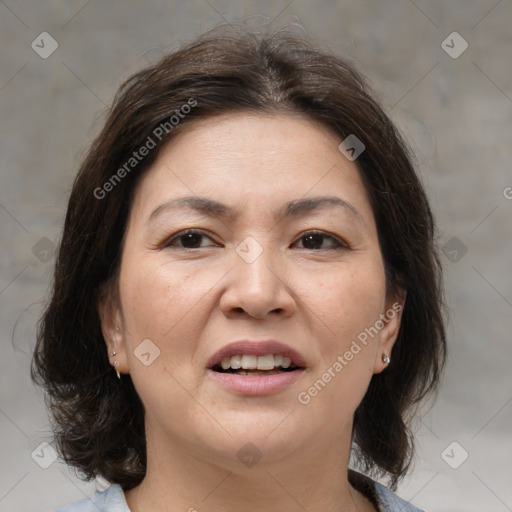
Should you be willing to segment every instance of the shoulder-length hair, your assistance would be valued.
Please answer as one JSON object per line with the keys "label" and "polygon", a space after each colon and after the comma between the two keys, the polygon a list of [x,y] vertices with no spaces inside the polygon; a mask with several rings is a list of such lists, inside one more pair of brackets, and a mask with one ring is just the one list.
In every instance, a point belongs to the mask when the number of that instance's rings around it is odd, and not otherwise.
{"label": "shoulder-length hair", "polygon": [[[52,294],[39,325],[37,343],[32,364],[32,379],[45,388],[57,446],[63,459],[88,479],[100,476],[129,490],[141,482],[146,472],[146,447],[143,406],[128,374],[118,381],[109,363],[98,312],[98,301],[103,289],[118,294],[117,281],[128,214],[137,183],[155,159],[160,148],[193,121],[224,113],[247,111],[274,114],[299,113],[334,130],[343,139],[353,134],[366,146],[356,163],[366,187],[376,222],[389,293],[401,286],[408,291],[400,330],[393,349],[393,363],[381,374],[373,375],[367,392],[354,415],[353,444],[361,469],[374,476],[389,476],[392,490],[410,466],[414,445],[408,420],[419,401],[437,389],[446,356],[441,266],[435,241],[437,232],[428,201],[401,135],[375,99],[363,77],[346,60],[284,31],[262,36],[242,32],[218,35],[207,34],[130,77],[120,86],[102,130],[92,144],[73,183],[55,268]],[[142,159],[139,149],[144,146],[150,148]]]}

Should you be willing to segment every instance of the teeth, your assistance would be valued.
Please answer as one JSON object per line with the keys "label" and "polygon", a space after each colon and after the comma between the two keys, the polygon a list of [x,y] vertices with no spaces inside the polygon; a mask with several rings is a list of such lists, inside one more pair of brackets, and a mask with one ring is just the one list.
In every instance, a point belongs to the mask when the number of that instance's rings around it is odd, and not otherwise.
{"label": "teeth", "polygon": [[222,370],[232,369],[236,370],[240,369],[247,370],[272,370],[276,367],[287,368],[293,366],[290,358],[284,357],[281,355],[262,355],[264,356],[248,355],[237,355],[230,357],[224,358],[221,363]]}
{"label": "teeth", "polygon": [[257,361],[257,369],[260,370],[273,370],[275,365],[274,360],[274,356],[272,355],[266,355],[262,356],[258,356]]}
{"label": "teeth", "polygon": [[241,364],[242,358],[242,356],[240,355],[236,355],[232,357],[230,361],[230,367],[233,369],[240,369],[242,366],[242,362]]}
{"label": "teeth", "polygon": [[264,376],[272,375],[276,375],[282,373],[280,370],[264,371],[250,371],[252,372],[240,370],[236,372],[237,375],[254,376],[259,376],[266,375]]}
{"label": "teeth", "polygon": [[247,369],[256,369],[257,367],[258,356],[250,355],[243,355],[242,358],[242,369],[246,370]]}

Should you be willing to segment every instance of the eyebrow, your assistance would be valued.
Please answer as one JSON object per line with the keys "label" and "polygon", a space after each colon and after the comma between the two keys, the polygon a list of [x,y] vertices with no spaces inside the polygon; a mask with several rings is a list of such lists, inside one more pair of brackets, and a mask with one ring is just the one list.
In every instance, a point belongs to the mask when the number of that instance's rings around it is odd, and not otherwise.
{"label": "eyebrow", "polygon": [[[231,219],[237,216],[238,212],[226,205],[217,201],[205,197],[193,196],[187,196],[170,200],[160,205],[152,212],[148,218],[148,222],[157,217],[165,211],[179,209],[190,209],[206,215],[223,219]],[[350,203],[336,196],[321,196],[312,198],[292,200],[286,203],[279,210],[274,213],[274,220],[278,221],[285,218],[294,217],[308,213],[317,210],[329,207],[343,208],[347,212],[359,220],[365,222],[358,210]]]}

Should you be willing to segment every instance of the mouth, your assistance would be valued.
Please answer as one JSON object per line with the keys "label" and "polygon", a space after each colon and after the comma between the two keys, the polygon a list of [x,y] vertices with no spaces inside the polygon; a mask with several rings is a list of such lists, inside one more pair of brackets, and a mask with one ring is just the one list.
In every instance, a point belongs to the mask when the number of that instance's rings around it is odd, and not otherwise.
{"label": "mouth", "polygon": [[305,359],[294,349],[276,341],[256,342],[243,340],[228,345],[214,354],[210,359],[207,365],[208,372],[216,381],[229,390],[244,394],[265,394],[281,390],[294,383],[306,369]]}
{"label": "mouth", "polygon": [[298,366],[291,362],[291,359],[276,355],[268,354],[264,356],[253,356],[249,355],[235,356],[223,359],[222,363],[213,366],[211,370],[215,372],[246,376],[266,376],[275,375],[292,372],[298,370],[303,370],[305,367]]}

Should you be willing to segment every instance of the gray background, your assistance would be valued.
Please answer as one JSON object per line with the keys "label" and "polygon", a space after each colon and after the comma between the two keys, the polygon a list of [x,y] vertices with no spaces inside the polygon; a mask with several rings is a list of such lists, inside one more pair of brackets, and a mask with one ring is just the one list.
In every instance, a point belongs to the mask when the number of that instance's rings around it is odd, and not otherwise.
{"label": "gray background", "polygon": [[[37,317],[49,288],[53,263],[52,248],[58,242],[69,189],[83,153],[100,128],[105,108],[123,78],[161,55],[224,21],[238,21],[246,17],[251,25],[274,20],[276,26],[299,22],[307,33],[324,41],[332,49],[352,59],[371,80],[387,109],[412,143],[439,224],[441,244],[448,246],[443,258],[451,320],[448,328],[450,359],[438,401],[417,419],[418,456],[412,473],[399,488],[399,494],[430,512],[482,511],[497,512],[512,510],[512,417],[512,383],[510,339],[512,292],[510,217],[512,213],[512,135],[512,0],[495,0],[277,1],[192,0],[188,1],[36,1],[8,0],[0,3],[0,157],[1,161],[0,230],[3,256],[0,260],[0,331],[2,351],[0,359],[0,511],[42,512],[93,494],[96,483],[83,484],[58,460],[45,470],[39,464],[51,462],[51,449],[39,443],[52,441],[41,393],[31,385],[28,370]],[[30,45],[45,30],[59,43],[57,51],[44,60]],[[441,44],[455,30],[470,46],[457,58],[450,57]],[[452,35],[445,44],[458,54],[463,47]]]}

